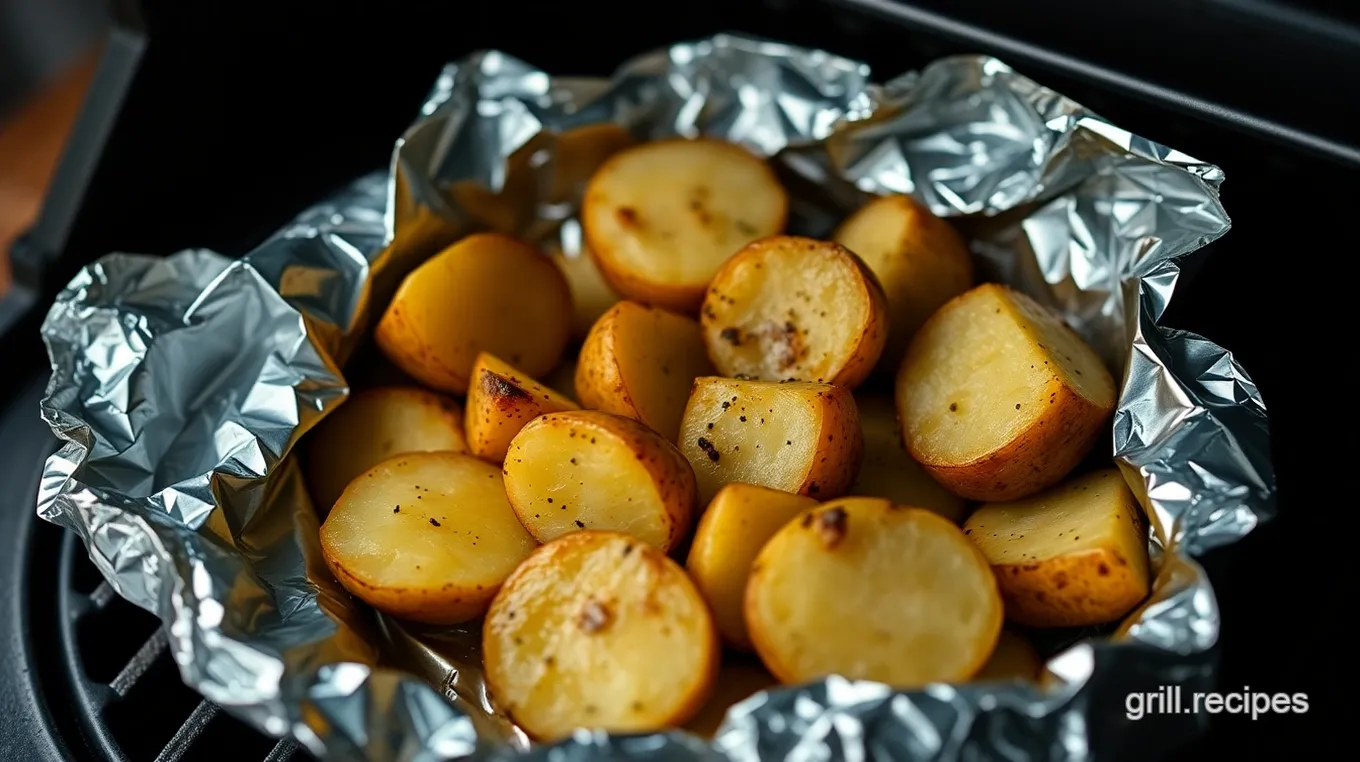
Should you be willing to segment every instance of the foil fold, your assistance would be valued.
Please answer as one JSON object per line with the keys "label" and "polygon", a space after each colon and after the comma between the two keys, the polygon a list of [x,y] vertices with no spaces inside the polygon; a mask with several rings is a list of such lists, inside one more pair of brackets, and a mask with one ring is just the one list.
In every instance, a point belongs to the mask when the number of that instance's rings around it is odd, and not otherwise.
{"label": "foil fold", "polygon": [[[42,328],[54,371],[41,413],[65,444],[47,463],[38,498],[39,515],[78,533],[99,570],[119,594],[160,617],[187,684],[268,734],[293,736],[322,759],[783,759],[1084,760],[1134,748],[1150,754],[1193,731],[1194,717],[1154,736],[1123,720],[1123,695],[1169,684],[1208,690],[1219,621],[1213,590],[1194,556],[1239,539],[1273,514],[1275,489],[1264,404],[1244,369],[1210,340],[1158,324],[1178,280],[1178,260],[1228,232],[1230,220],[1218,200],[1219,168],[1132,134],[987,56],[957,56],[874,86],[866,65],[828,53],[747,37],[721,35],[654,51],[627,62],[608,80],[561,78],[493,50],[445,66],[409,130],[396,142],[390,170],[364,177],[311,209],[239,261],[198,249],[163,259],[113,253],[85,268],[58,297]],[[343,369],[402,275],[439,247],[476,228],[494,228],[579,255],[577,212],[582,177],[601,159],[569,138],[601,125],[643,138],[707,135],[732,140],[771,157],[794,194],[792,230],[821,235],[870,194],[908,192],[968,230],[984,272],[1059,310],[1123,377],[1109,448],[1151,519],[1156,576],[1152,596],[1107,637],[1071,636],[1050,660],[1043,684],[972,684],[907,691],[837,678],[765,692],[735,706],[711,743],[679,732],[629,736],[584,732],[554,745],[535,746],[494,711],[481,679],[474,635],[422,633],[363,609],[332,580],[319,556],[316,519],[291,448],[349,393]]]}

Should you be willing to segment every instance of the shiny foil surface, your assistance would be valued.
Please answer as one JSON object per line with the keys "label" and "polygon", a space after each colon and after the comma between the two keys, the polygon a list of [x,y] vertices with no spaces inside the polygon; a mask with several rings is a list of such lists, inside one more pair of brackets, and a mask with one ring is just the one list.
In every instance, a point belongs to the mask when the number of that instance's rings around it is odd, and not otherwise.
{"label": "shiny foil surface", "polygon": [[[1176,683],[1187,691],[1211,688],[1219,618],[1214,593],[1194,556],[1239,539],[1273,514],[1275,490],[1264,405],[1245,370],[1210,340],[1158,324],[1178,280],[1178,260],[1226,233],[1231,224],[1218,199],[1220,169],[1122,130],[990,57],[954,56],[874,86],[866,65],[830,54],[746,37],[720,36],[640,55],[607,80],[560,78],[499,52],[482,52],[445,67],[411,128],[396,142],[390,170],[356,180],[238,261],[200,249],[161,259],[115,252],[85,268],[57,298],[42,329],[54,372],[41,413],[65,444],[48,462],[37,501],[40,516],[78,532],[99,569],[120,594],[162,618],[183,678],[192,687],[269,734],[293,736],[324,760],[427,760],[456,758],[574,760],[1083,760],[1131,750],[1149,753],[1187,738],[1198,721],[1190,715],[1143,727],[1124,718],[1124,695]],[[1009,283],[1061,312],[1123,376],[1109,449],[1150,515],[1156,576],[1152,596],[1108,637],[1064,636],[1041,684],[938,685],[911,692],[837,678],[760,694],[734,707],[712,742],[681,733],[621,737],[585,732],[551,746],[536,746],[495,711],[482,681],[475,632],[422,630],[374,614],[345,594],[319,559],[316,518],[291,451],[298,439],[349,394],[342,368],[405,273],[439,248],[473,229],[495,228],[580,256],[577,202],[592,165],[571,136],[612,123],[640,138],[706,135],[727,138],[771,157],[793,193],[794,231],[821,236],[872,193],[910,193],[967,229],[986,276]]]}

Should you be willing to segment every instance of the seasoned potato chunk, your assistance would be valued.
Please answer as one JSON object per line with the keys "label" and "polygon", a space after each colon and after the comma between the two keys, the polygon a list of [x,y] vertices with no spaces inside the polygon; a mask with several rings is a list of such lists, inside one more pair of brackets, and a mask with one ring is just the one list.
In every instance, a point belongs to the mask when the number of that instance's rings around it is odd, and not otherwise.
{"label": "seasoned potato chunk", "polygon": [[435,624],[453,624],[474,619],[484,613],[500,585],[538,545],[521,525],[507,501],[499,468],[469,455],[443,452],[435,453],[408,453],[385,461],[355,479],[326,518],[319,535],[325,561],[342,585],[352,594],[381,611],[400,618]]}
{"label": "seasoned potato chunk", "polygon": [[846,498],[819,506],[783,528],[764,547],[754,565],[745,600],[747,625],[759,656],[772,673],[785,683],[797,683],[833,674],[911,688],[935,682],[968,680],[991,655],[1003,624],[1002,602],[987,562],[957,526],[929,511],[895,505],[879,498]]}
{"label": "seasoned potato chunk", "polygon": [[683,418],[679,442],[681,451],[691,464],[698,482],[700,500],[707,504],[724,484],[740,482],[826,499],[844,494],[856,476],[862,456],[862,440],[853,396],[844,387],[811,383],[780,383],[711,377],[696,378]]}
{"label": "seasoned potato chunk", "polygon": [[779,682],[760,664],[728,659],[724,661],[714,682],[712,694],[701,710],[683,727],[687,731],[704,738],[712,739],[733,706],[744,701],[757,693],[779,687]]}
{"label": "seasoned potato chunk", "polygon": [[611,287],[632,300],[691,313],[699,307],[710,279],[726,259],[750,241],[782,231],[788,208],[788,196],[765,161],[739,146],[719,141],[674,139],[647,143],[614,154],[593,177],[586,190],[581,218],[587,245]]}
{"label": "seasoned potato chunk", "polygon": [[852,388],[869,376],[881,352],[889,330],[884,294],[869,270],[856,256],[838,244],[791,236],[775,236],[753,242],[728,260],[713,279],[704,300],[700,318],[709,355],[722,375],[774,381],[793,380],[835,384]]}
{"label": "seasoned potato chunk", "polygon": [[454,400],[416,387],[386,387],[357,392],[320,423],[307,437],[307,481],[317,508],[323,513],[331,508],[353,479],[389,457],[406,452],[438,451],[467,452],[462,415]]}
{"label": "seasoned potato chunk", "polygon": [[1057,316],[1027,296],[999,284],[984,284],[951,301],[931,318],[914,337],[897,378],[897,405],[907,449],[937,480],[962,497],[978,500],[1011,500],[1030,495],[1061,481],[1082,459],[1103,430],[1116,402],[1114,379],[1092,349]]}
{"label": "seasoned potato chunk", "polygon": [[1044,665],[1034,648],[1024,636],[1011,629],[1003,629],[995,649],[986,664],[973,678],[974,682],[985,681],[1003,681],[1016,680],[1037,681]]}
{"label": "seasoned potato chunk", "polygon": [[562,272],[568,284],[572,299],[573,309],[572,335],[577,338],[584,338],[598,319],[622,298],[605,282],[593,258],[587,253],[581,253],[570,257],[558,250],[551,254],[552,259]]}
{"label": "seasoned potato chunk", "polygon": [[473,382],[467,397],[466,429],[469,448],[477,456],[499,464],[503,461],[511,440],[528,422],[543,414],[578,409],[576,404],[489,353],[480,353],[473,369]]}
{"label": "seasoned potato chunk", "polygon": [[695,479],[691,467],[676,447],[637,421],[598,411],[574,411],[541,416],[524,427],[511,443],[504,466],[507,497],[530,534],[543,543],[582,529],[614,530],[628,534],[667,552],[683,539],[691,526],[695,501]]}
{"label": "seasoned potato chunk", "polygon": [[864,441],[863,463],[854,484],[848,494],[886,498],[897,504],[929,509],[957,523],[963,519],[967,503],[934,481],[904,448],[894,403],[890,396],[866,395],[855,397]]}
{"label": "seasoned potato chunk", "polygon": [[913,335],[937,309],[972,286],[973,270],[970,253],[963,239],[948,222],[935,216],[924,206],[907,195],[889,195],[872,200],[848,219],[833,236],[836,241],[858,255],[876,276],[885,293],[890,325],[887,341],[878,366],[895,372]]}
{"label": "seasoned potato chunk", "polygon": [[503,235],[487,233],[468,236],[421,265],[406,277],[376,328],[374,337],[382,351],[403,371],[432,388],[460,394],[467,391],[475,358],[482,350],[500,356],[533,377],[548,372],[557,363],[569,339],[572,311],[571,298],[566,281],[550,259],[523,243]]}
{"label": "seasoned potato chunk", "polygon": [[1024,500],[980,506],[965,523],[965,530],[994,567],[1005,603],[1008,618],[1021,625],[1040,627],[1085,626],[1115,621],[1135,607],[1150,592],[1146,526],[1140,508],[1118,469],[1107,469],[1076,478],[1056,488]]}
{"label": "seasoned potato chunk", "polygon": [[694,378],[713,374],[697,322],[689,318],[657,308],[649,308],[628,300],[614,305],[592,328],[582,348],[575,383],[577,394],[585,407],[605,411],[640,421],[672,441],[677,438],[681,419]]}
{"label": "seasoned potato chunk", "polygon": [[750,651],[752,647],[743,615],[744,595],[752,564],[763,546],[778,530],[801,513],[817,504],[813,498],[747,484],[731,483],[721,489],[704,512],[697,527],[686,565],[691,576],[709,604],[719,631],[727,644],[740,650]]}
{"label": "seasoned potato chunk", "polygon": [[492,604],[482,633],[485,674],[497,705],[534,738],[550,742],[582,727],[620,732],[650,731],[683,724],[704,705],[719,665],[720,645],[704,600],[680,567],[658,550],[629,536],[612,532],[589,531],[570,534],[542,547],[513,573]]}

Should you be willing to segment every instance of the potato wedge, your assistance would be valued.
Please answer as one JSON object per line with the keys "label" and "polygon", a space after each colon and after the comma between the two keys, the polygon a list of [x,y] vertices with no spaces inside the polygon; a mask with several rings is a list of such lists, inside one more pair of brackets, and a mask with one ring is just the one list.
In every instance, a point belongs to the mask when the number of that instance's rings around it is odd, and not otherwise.
{"label": "potato wedge", "polygon": [[503,235],[486,233],[466,237],[412,271],[402,283],[375,330],[376,343],[396,365],[422,383],[436,389],[461,394],[468,390],[474,361],[481,351],[492,352],[533,377],[548,372],[558,361],[569,339],[572,309],[568,285],[552,261],[524,243]]}
{"label": "potato wedge", "polygon": [[834,240],[859,256],[875,275],[885,293],[890,325],[886,344],[877,367],[895,372],[913,335],[938,308],[973,286],[973,264],[966,243],[950,223],[937,217],[913,198],[903,195],[889,195],[871,201],[846,220],[834,235]]}
{"label": "potato wedge", "polygon": [[572,296],[573,310],[572,335],[576,338],[584,338],[598,319],[621,299],[620,295],[609,286],[605,281],[592,257],[587,253],[580,253],[570,257],[558,249],[552,252],[551,258],[563,273]]}
{"label": "potato wedge", "polygon": [[864,443],[863,463],[848,494],[886,498],[897,504],[925,508],[958,523],[965,517],[967,503],[937,483],[905,449],[892,398],[885,395],[865,395],[855,397]]}
{"label": "potato wedge", "polygon": [[847,498],[821,505],[781,529],[765,546],[754,564],[745,599],[746,621],[761,661],[784,683],[797,683],[833,674],[911,688],[934,682],[967,680],[983,666],[993,651],[1002,626],[1003,610],[995,579],[983,556],[956,525],[928,510],[898,506],[879,498]]}
{"label": "potato wedge", "polygon": [[614,532],[588,531],[574,533],[544,545],[516,570],[495,598],[482,630],[485,675],[497,705],[534,738],[550,742],[583,727],[621,732],[643,732],[681,725],[697,712],[708,698],[720,660],[720,645],[704,600],[680,567],[660,551],[632,537]]}
{"label": "potato wedge", "polygon": [[307,438],[306,461],[307,482],[317,509],[323,514],[332,507],[353,479],[384,460],[401,453],[434,451],[467,452],[462,413],[454,400],[416,387],[380,387],[356,393],[317,425]]}
{"label": "potato wedge", "polygon": [[575,383],[577,394],[585,407],[605,411],[640,421],[671,441],[675,441],[694,378],[715,373],[706,353],[699,326],[693,319],[659,309],[624,300],[613,306],[592,328],[582,347]]}
{"label": "potato wedge", "polygon": [[869,375],[881,354],[889,329],[886,303],[880,286],[863,262],[839,244],[792,236],[776,236],[755,241],[736,254],[716,273],[703,302],[700,317],[709,354],[721,375],[773,381],[792,380],[835,384],[853,389]]}
{"label": "potato wedge", "polygon": [[468,454],[442,453],[407,453],[383,462],[361,475],[347,488],[326,519],[319,534],[326,565],[349,592],[379,610],[396,617],[434,624],[454,624],[477,618],[485,612],[500,585],[538,545],[520,524],[506,499],[500,469]]}
{"label": "potato wedge", "polygon": [[532,379],[528,375],[488,353],[479,354],[473,369],[473,382],[467,395],[466,430],[468,447],[474,455],[498,464],[503,462],[511,440],[530,421],[543,414],[579,409],[575,403]]}
{"label": "potato wedge", "polygon": [[506,492],[513,508],[528,531],[543,543],[582,529],[612,530],[625,533],[667,552],[684,539],[692,523],[695,500],[694,472],[676,447],[637,421],[598,411],[575,411],[545,415],[527,424],[511,443],[504,465]]}
{"label": "potato wedge", "polygon": [[587,246],[598,262],[602,274],[615,290],[633,300],[692,314],[702,302],[707,285],[724,261],[744,245],[784,229],[789,197],[766,162],[738,145],[709,139],[673,139],[647,143],[614,154],[591,179],[584,197],[581,219]]}
{"label": "potato wedge", "polygon": [[699,499],[707,505],[725,483],[740,482],[826,499],[842,495],[851,485],[859,468],[863,446],[853,395],[843,387],[811,383],[779,383],[712,377],[696,378],[682,421],[679,448],[692,465],[698,483]]}
{"label": "potato wedge", "polygon": [[743,613],[744,596],[752,564],[764,545],[777,531],[804,511],[816,505],[817,501],[805,496],[742,483],[731,483],[721,488],[700,518],[685,566],[709,605],[719,631],[728,646],[749,652],[752,648]]}
{"label": "potato wedge", "polygon": [[1148,595],[1150,583],[1146,525],[1139,506],[1118,469],[1106,469],[1071,480],[1047,492],[1020,501],[983,505],[971,515],[963,527],[992,565],[1005,600],[1007,617],[1018,624],[1036,627],[1092,626],[1118,620]]}
{"label": "potato wedge", "polygon": [[1043,661],[1028,640],[1017,632],[1008,628],[1003,628],[995,649],[986,664],[973,678],[973,682],[1021,680],[1037,681],[1043,668]]}
{"label": "potato wedge", "polygon": [[714,682],[712,694],[701,710],[684,726],[684,730],[704,738],[713,739],[732,707],[760,692],[779,687],[779,683],[761,664],[730,660],[723,663]]}
{"label": "potato wedge", "polygon": [[947,303],[914,337],[896,381],[897,405],[907,449],[937,481],[964,498],[989,501],[1014,500],[1040,491],[1062,480],[1084,457],[1102,431],[1115,406],[1116,392],[1112,377],[1096,353],[1056,315],[1027,296],[1002,285],[984,284]]}

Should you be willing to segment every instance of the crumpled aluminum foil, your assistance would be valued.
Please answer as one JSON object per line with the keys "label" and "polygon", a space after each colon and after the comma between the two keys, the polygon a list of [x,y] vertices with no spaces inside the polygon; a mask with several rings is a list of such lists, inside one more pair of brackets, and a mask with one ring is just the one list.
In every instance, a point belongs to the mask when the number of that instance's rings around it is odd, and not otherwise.
{"label": "crumpled aluminum foil", "polygon": [[[239,262],[202,250],[162,259],[114,253],[84,269],[59,296],[42,329],[54,370],[42,414],[65,444],[48,462],[38,498],[39,515],[79,533],[98,568],[120,594],[162,618],[186,683],[269,734],[290,734],[325,759],[428,760],[459,757],[575,759],[1078,760],[1129,752],[1148,753],[1185,738],[1197,718],[1172,716],[1153,733],[1123,718],[1124,694],[1170,684],[1208,690],[1219,621],[1213,590],[1193,556],[1242,537],[1275,510],[1265,410],[1252,382],[1228,352],[1201,337],[1158,325],[1178,278],[1177,260],[1227,232],[1230,222],[1218,200],[1219,168],[1130,134],[986,56],[952,57],[875,87],[864,64],[820,52],[744,37],[720,36],[640,56],[609,80],[561,79],[495,51],[446,66],[413,126],[396,144],[390,171],[366,177],[311,210]],[[318,556],[317,521],[289,450],[349,389],[340,371],[396,282],[426,255],[478,226],[498,228],[580,255],[575,203],[590,166],[574,131],[612,122],[642,137],[703,134],[728,138],[772,156],[794,194],[795,229],[821,236],[869,193],[908,192],[968,228],[987,273],[1060,310],[1124,375],[1110,449],[1152,518],[1157,575],[1152,596],[1106,639],[1072,636],[1048,663],[1043,685],[975,684],[908,691],[836,678],[758,695],[734,707],[712,743],[681,733],[621,737],[585,732],[552,746],[532,746],[491,707],[477,667],[475,635],[423,632],[362,610],[332,580]]]}

